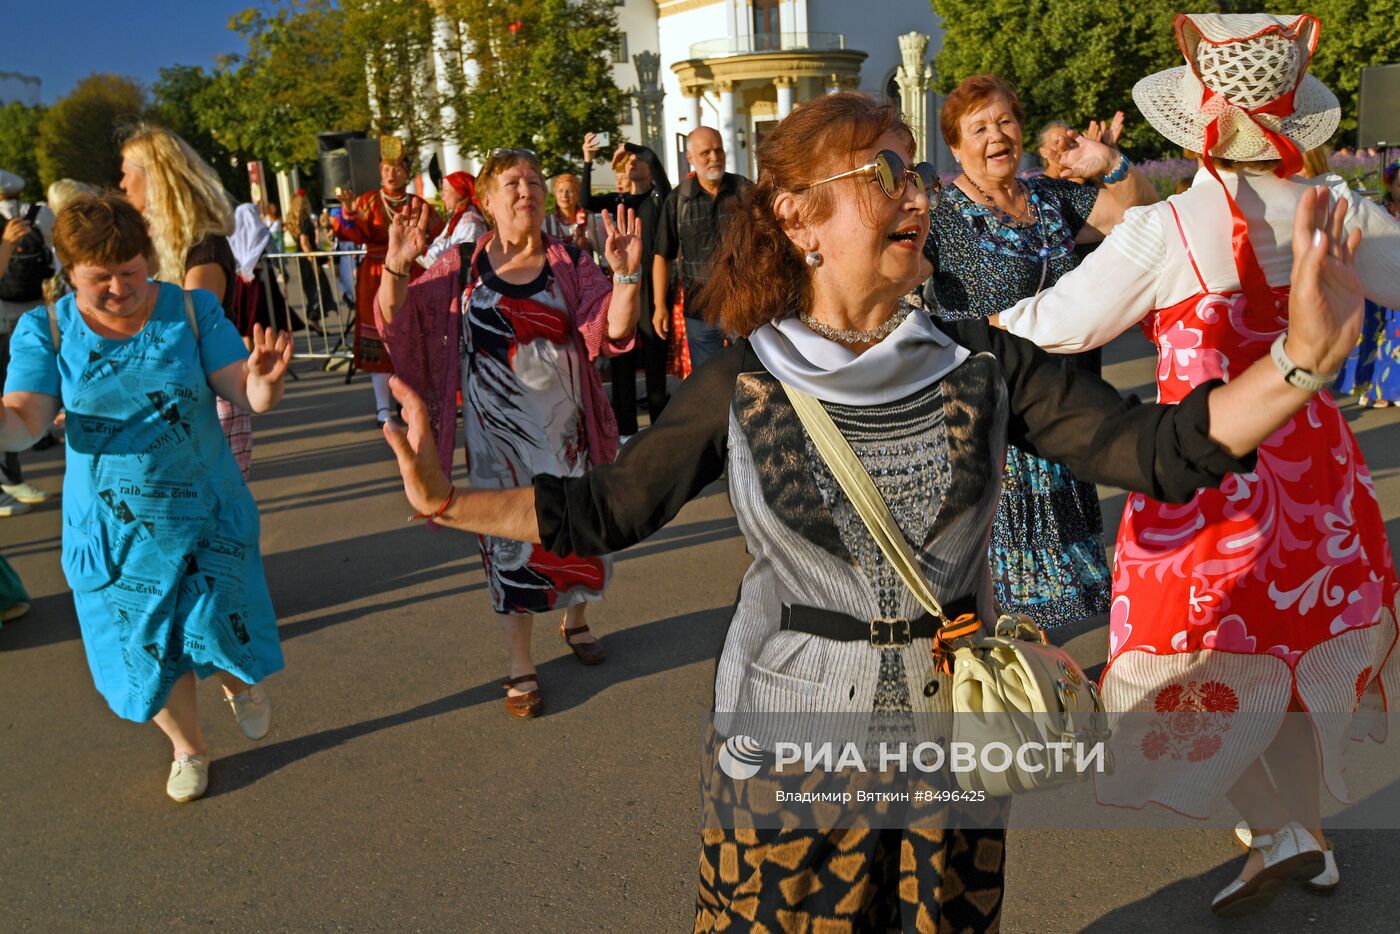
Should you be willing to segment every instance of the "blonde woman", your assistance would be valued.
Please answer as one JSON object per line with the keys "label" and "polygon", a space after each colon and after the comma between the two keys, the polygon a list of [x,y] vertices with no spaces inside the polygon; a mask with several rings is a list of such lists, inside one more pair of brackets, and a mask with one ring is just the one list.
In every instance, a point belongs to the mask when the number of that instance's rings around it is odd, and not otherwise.
{"label": "blonde woman", "polygon": [[[299,257],[298,262],[298,272],[301,289],[305,302],[305,312],[307,320],[314,323],[321,321],[327,311],[334,311],[334,295],[323,267],[306,257]],[[304,190],[298,189],[287,208],[285,229],[294,241],[295,252],[312,253],[319,251],[315,218],[309,199]]]}
{"label": "blonde woman", "polygon": [[[234,206],[213,169],[178,135],[157,126],[141,125],[128,137],[122,148],[122,174],[120,186],[130,202],[146,218],[156,253],[155,278],[191,289],[206,289],[218,298],[226,316],[232,320],[237,262],[228,239],[234,230]],[[251,459],[251,418],[220,397],[217,410],[224,432],[246,479]]]}

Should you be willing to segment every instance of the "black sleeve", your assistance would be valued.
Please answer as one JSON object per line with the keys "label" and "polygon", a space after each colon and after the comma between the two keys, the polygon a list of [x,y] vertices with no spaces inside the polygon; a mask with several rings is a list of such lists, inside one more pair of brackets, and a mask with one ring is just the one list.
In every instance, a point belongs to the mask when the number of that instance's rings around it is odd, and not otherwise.
{"label": "black sleeve", "polygon": [[739,372],[759,366],[746,341],[740,341],[713,357],[684,381],[654,425],[638,433],[623,447],[615,464],[595,467],[579,478],[535,476],[536,510],[542,545],[555,554],[599,555],[624,548],[641,541],[670,521],[689,500],[722,475],[726,461],[730,404]]}
{"label": "black sleeve", "polygon": [[1068,358],[1051,355],[1025,340],[988,325],[985,320],[940,321],[938,326],[974,352],[988,351],[999,359],[1010,395],[1009,438],[1013,444],[1052,461],[1063,463],[1082,479],[1137,491],[1167,502],[1186,502],[1201,488],[1218,486],[1227,474],[1253,471],[1256,455],[1237,460],[1210,439],[1209,394],[1221,381],[1205,382],[1177,405],[1144,404],[1134,396],[1124,397],[1102,378],[1076,369]]}
{"label": "black sleeve", "polygon": [[583,165],[580,189],[580,204],[586,210],[592,212],[615,211],[619,202],[620,197],[617,193],[595,194],[591,192],[592,171],[593,165],[592,160],[586,160]]}
{"label": "black sleeve", "polygon": [[224,294],[219,297],[226,315],[232,318],[234,313],[233,302],[237,262],[227,238],[219,235],[206,235],[194,244],[186,254],[185,273],[198,266],[208,264],[218,265],[224,273],[226,278]]}
{"label": "black sleeve", "polygon": [[679,251],[677,205],[679,189],[675,189],[665,200],[659,217],[654,245],[654,256],[660,256],[669,261],[675,260]]}

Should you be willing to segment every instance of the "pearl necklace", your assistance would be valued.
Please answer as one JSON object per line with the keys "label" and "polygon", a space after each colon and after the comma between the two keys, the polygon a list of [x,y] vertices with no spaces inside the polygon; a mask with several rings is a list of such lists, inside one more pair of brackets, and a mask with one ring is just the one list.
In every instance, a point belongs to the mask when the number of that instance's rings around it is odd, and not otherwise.
{"label": "pearl necklace", "polygon": [[808,328],[825,338],[844,343],[874,343],[882,340],[890,334],[901,324],[911,311],[911,306],[901,305],[891,317],[878,327],[870,330],[860,330],[833,328],[818,321],[805,311],[799,312],[799,319]]}

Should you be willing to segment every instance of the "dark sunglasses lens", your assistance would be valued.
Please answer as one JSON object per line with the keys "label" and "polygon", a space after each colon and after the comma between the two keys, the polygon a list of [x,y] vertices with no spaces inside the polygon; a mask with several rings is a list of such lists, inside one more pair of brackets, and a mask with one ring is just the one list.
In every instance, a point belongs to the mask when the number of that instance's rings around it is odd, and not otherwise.
{"label": "dark sunglasses lens", "polygon": [[937,198],[941,186],[941,182],[933,165],[927,162],[921,162],[914,166],[912,170],[916,175],[920,189],[932,198]]}
{"label": "dark sunglasses lens", "polygon": [[898,197],[899,190],[898,186],[902,185],[905,167],[902,159],[894,152],[887,150],[881,150],[875,158],[876,171],[880,186],[886,197],[891,198]]}

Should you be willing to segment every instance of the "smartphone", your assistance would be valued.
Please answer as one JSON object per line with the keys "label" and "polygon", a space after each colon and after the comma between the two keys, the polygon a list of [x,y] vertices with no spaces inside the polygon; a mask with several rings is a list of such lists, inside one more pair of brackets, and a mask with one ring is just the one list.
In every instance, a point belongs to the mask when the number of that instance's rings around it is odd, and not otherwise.
{"label": "smartphone", "polygon": [[595,138],[595,144],[601,149],[606,149],[611,146],[610,135],[608,132],[598,132],[594,134]]}
{"label": "smartphone", "polygon": [[35,203],[29,206],[24,219],[32,225],[36,222],[38,216],[41,208],[41,204]]}

